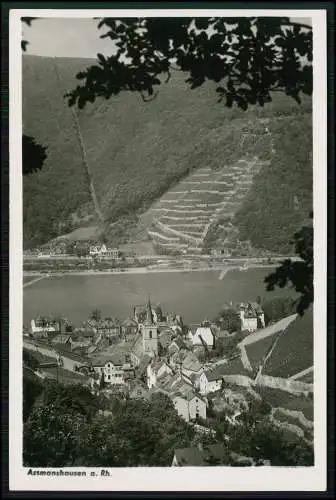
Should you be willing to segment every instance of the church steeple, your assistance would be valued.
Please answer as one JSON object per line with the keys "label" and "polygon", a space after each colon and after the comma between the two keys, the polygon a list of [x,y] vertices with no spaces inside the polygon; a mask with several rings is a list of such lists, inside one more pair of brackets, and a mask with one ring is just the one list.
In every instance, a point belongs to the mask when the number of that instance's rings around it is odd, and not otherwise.
{"label": "church steeple", "polygon": [[158,328],[154,321],[152,308],[150,300],[150,297],[148,297],[148,301],[146,307],[146,319],[142,326],[143,350],[143,352],[150,355],[150,356],[154,356],[158,355]]}
{"label": "church steeple", "polygon": [[146,323],[152,325],[154,322],[153,318],[153,314],[150,300],[150,296],[148,296],[148,300],[146,308]]}

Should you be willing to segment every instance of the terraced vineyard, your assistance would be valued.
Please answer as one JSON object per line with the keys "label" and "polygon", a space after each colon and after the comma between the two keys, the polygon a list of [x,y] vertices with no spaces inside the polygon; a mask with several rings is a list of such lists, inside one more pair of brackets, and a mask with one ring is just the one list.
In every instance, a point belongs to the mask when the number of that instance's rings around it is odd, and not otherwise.
{"label": "terraced vineyard", "polygon": [[220,220],[222,225],[229,231],[232,227],[232,221],[236,212],[250,188],[254,176],[266,162],[261,160],[256,157],[249,159],[242,159],[229,166],[225,166],[219,170],[213,170],[208,167],[199,168],[178,184],[172,189],[165,193],[152,208],[152,224],[148,231],[148,235],[152,240],[155,248],[160,251],[184,253],[188,252],[201,253],[205,239],[211,227]]}

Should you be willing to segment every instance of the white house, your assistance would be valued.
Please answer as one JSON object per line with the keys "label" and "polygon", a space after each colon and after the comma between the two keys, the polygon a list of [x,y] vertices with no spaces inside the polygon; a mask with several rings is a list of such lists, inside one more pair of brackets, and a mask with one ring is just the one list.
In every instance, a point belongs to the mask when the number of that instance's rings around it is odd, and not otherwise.
{"label": "white house", "polygon": [[104,357],[92,359],[92,366],[95,372],[104,377],[104,381],[108,384],[114,385],[118,385],[125,384],[128,375],[130,375],[132,371],[132,367],[130,363],[125,363],[125,361],[120,357],[112,355],[108,358]]}
{"label": "white house", "polygon": [[264,313],[259,304],[250,302],[252,303],[241,303],[239,309],[239,314],[241,321],[241,329],[244,330],[251,331],[249,332],[255,331],[259,328],[265,328],[265,324]]}
{"label": "white house", "polygon": [[48,335],[52,333],[56,333],[60,332],[60,322],[53,319],[45,318],[43,317],[39,317],[31,320],[31,333],[36,337],[48,337]]}
{"label": "white house", "polygon": [[180,416],[186,421],[194,420],[198,418],[206,419],[206,403],[203,398],[202,398],[195,393],[191,392],[185,395],[178,395],[172,396],[172,400],[175,408]]}
{"label": "white house", "polygon": [[214,392],[218,390],[222,387],[222,383],[223,377],[220,370],[216,369],[212,369],[214,370],[209,370],[201,374],[199,383],[200,385],[200,393],[205,395],[211,392]]}
{"label": "white house", "polygon": [[155,386],[156,386],[157,380],[160,377],[165,374],[172,374],[173,372],[171,368],[163,361],[152,361],[147,367],[147,384],[149,389]]}
{"label": "white house", "polygon": [[119,259],[120,255],[119,249],[115,248],[109,248],[104,244],[100,246],[91,246],[89,250],[89,252],[90,256],[109,257],[113,258],[114,259]]}
{"label": "white house", "polygon": [[214,348],[215,344],[215,333],[211,327],[208,323],[204,323],[197,327],[190,329],[188,333],[188,338],[194,346],[205,346],[210,349]]}

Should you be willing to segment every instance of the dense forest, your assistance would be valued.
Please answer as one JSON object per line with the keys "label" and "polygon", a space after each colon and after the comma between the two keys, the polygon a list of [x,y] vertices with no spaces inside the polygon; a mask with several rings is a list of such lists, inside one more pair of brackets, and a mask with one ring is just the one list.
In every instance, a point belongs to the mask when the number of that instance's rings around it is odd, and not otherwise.
{"label": "dense forest", "polygon": [[[260,173],[248,198],[237,216],[237,223],[244,238],[251,239],[255,245],[272,249],[280,245],[285,248],[288,231],[298,227],[307,210],[311,185],[311,163],[308,158],[311,147],[311,99],[306,97],[300,105],[288,97],[279,94],[263,108],[251,106],[246,112],[236,107],[228,108],[217,102],[213,84],[209,83],[190,92],[184,81],[184,75],[176,71],[167,86],[163,86],[158,97],[150,103],[143,102],[137,95],[128,92],[108,101],[101,99],[76,112],[100,207],[107,221],[112,222],[124,215],[135,214],[143,209],[194,168],[203,167],[220,168],[247,155],[270,157],[273,142],[275,150],[270,167]],[[32,247],[78,227],[96,224],[87,178],[83,164],[78,131],[74,125],[73,117],[64,98],[64,93],[75,85],[75,74],[93,61],[76,59],[55,59],[23,55],[23,123],[24,133],[35,138],[48,151],[43,170],[24,177],[24,247]],[[264,127],[265,120],[272,134],[258,136]],[[276,216],[275,223],[270,223],[270,213]]]}

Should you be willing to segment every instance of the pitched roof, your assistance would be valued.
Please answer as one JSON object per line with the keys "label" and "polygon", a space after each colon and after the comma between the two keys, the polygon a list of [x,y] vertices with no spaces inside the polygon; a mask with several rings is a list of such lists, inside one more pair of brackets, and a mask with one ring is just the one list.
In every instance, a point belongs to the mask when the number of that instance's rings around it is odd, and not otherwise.
{"label": "pitched roof", "polygon": [[159,335],[159,341],[162,346],[162,347],[166,348],[171,344],[173,332],[167,332],[165,331]]}
{"label": "pitched roof", "polygon": [[85,357],[78,355],[72,352],[66,351],[64,351],[60,348],[59,347],[56,351],[57,353],[65,358],[72,359],[70,360],[76,361],[80,363],[87,364],[89,363],[89,359]]}
{"label": "pitched roof", "polygon": [[228,455],[228,451],[226,445],[218,444],[205,446],[202,450],[196,447],[185,448],[181,449],[175,449],[175,456],[178,462],[182,466],[204,466],[209,465],[210,459],[212,457],[223,462]]}
{"label": "pitched roof", "polygon": [[172,344],[176,344],[180,349],[186,346],[185,345],[185,344],[182,338],[181,337],[177,337],[170,343]]}
{"label": "pitched roof", "polygon": [[120,354],[116,354],[108,355],[101,354],[96,357],[93,356],[91,359],[93,367],[94,366],[103,366],[107,363],[110,362],[115,366],[121,366],[125,364],[125,357]]}
{"label": "pitched roof", "polygon": [[70,341],[72,340],[70,335],[56,335],[51,341],[51,343],[56,344],[65,344]]}
{"label": "pitched roof", "polygon": [[209,369],[205,373],[207,380],[210,381],[220,380],[224,375],[251,375],[244,367],[240,357],[237,357],[232,360]]}
{"label": "pitched roof", "polygon": [[182,365],[185,369],[195,372],[199,372],[202,368],[203,366],[194,355],[190,354],[188,354],[184,359]]}
{"label": "pitched roof", "polygon": [[145,353],[140,361],[138,368],[138,374],[141,375],[145,373],[146,373],[146,369],[152,358],[148,355],[146,354]]}
{"label": "pitched roof", "polygon": [[73,332],[72,336],[78,336],[86,338],[90,338],[95,336],[95,332],[91,329],[87,328],[78,328]]}
{"label": "pitched roof", "polygon": [[[218,443],[216,444],[205,446],[201,449],[194,447],[179,449],[175,449],[175,456],[179,465],[182,466],[207,466],[211,465],[211,459],[218,461],[219,464],[224,465],[234,462],[238,465],[243,463],[251,465],[256,465],[256,461],[251,457],[242,456],[237,453],[229,451],[226,445]],[[270,460],[260,460],[260,465],[270,465]]]}
{"label": "pitched roof", "polygon": [[142,335],[139,333],[136,337],[132,346],[131,351],[135,356],[140,357],[143,353]]}
{"label": "pitched roof", "polygon": [[131,318],[127,318],[123,321],[122,326],[130,327],[132,326],[137,328],[138,326],[137,322],[133,319]]}

